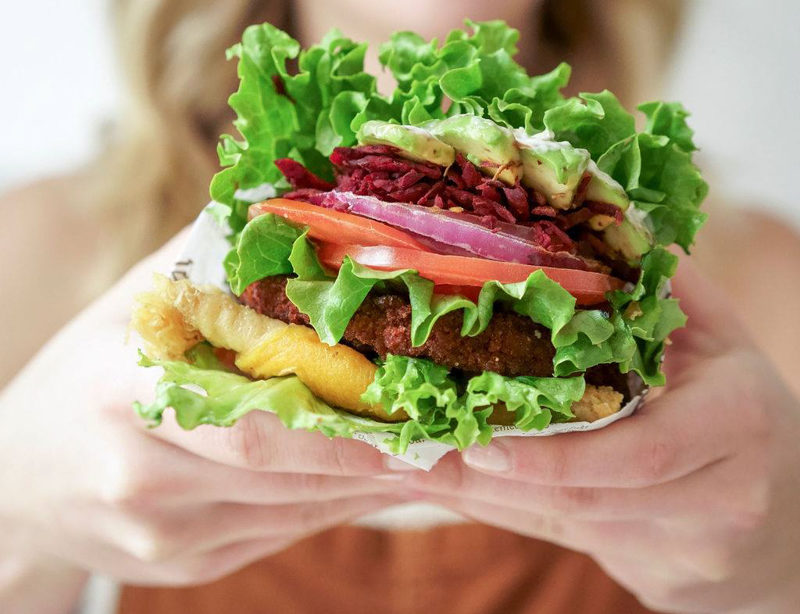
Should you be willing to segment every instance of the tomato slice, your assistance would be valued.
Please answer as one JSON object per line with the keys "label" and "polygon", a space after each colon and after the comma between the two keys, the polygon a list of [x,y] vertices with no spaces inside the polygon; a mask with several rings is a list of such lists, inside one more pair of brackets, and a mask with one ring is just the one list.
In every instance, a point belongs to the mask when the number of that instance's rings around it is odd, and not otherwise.
{"label": "tomato slice", "polygon": [[437,294],[450,296],[455,295],[459,295],[469,299],[475,302],[477,301],[480,293],[480,286],[452,285],[438,284],[434,286],[434,293]]}
{"label": "tomato slice", "polygon": [[505,283],[525,281],[531,273],[541,269],[546,276],[558,283],[577,299],[579,305],[590,305],[604,302],[606,292],[623,288],[624,282],[608,275],[587,271],[502,262],[463,256],[443,255],[399,247],[350,245],[323,243],[318,250],[318,256],[323,264],[334,269],[339,268],[346,255],[360,264],[381,270],[414,269],[423,277],[432,280],[437,286],[482,286],[485,281],[496,280]]}
{"label": "tomato slice", "polygon": [[248,211],[250,219],[266,213],[273,213],[295,223],[309,227],[309,236],[319,241],[332,243],[398,247],[427,251],[428,249],[407,233],[386,224],[353,214],[338,211],[303,202],[278,198],[251,205]]}

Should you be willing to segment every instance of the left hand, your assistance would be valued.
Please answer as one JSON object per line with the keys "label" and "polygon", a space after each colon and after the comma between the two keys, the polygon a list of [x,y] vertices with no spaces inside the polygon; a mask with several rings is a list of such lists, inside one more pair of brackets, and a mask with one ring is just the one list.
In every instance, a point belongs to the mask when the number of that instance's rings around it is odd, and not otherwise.
{"label": "left hand", "polygon": [[669,388],[659,396],[650,397],[634,415],[598,431],[530,439],[509,437],[494,440],[488,448],[472,447],[461,455],[449,454],[430,474],[414,473],[407,484],[427,501],[439,503],[474,519],[585,552],[652,609],[680,612],[795,612],[800,594],[800,406],[766,359],[755,349],[721,295],[683,262],[675,286],[689,317],[689,327],[675,333],[667,357]]}

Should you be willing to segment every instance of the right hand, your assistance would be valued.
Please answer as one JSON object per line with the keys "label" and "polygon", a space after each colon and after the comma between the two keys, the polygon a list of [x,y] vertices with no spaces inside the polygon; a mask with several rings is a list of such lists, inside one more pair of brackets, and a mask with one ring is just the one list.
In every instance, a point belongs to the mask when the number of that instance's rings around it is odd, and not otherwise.
{"label": "right hand", "polygon": [[[274,416],[254,411],[230,429],[203,426],[185,433],[169,418],[157,429],[147,430],[130,406],[134,399],[150,400],[156,374],[136,366],[135,348],[123,345],[133,296],[150,285],[153,271],[168,269],[181,237],[138,265],[104,296],[59,332],[0,394],[0,557],[47,562],[62,560],[78,568],[96,570],[130,583],[173,585],[209,581],[281,549],[303,537],[393,503],[392,483],[373,477],[389,473],[380,452],[358,441],[325,438],[321,434],[286,430]],[[0,611],[5,600],[0,585]]]}

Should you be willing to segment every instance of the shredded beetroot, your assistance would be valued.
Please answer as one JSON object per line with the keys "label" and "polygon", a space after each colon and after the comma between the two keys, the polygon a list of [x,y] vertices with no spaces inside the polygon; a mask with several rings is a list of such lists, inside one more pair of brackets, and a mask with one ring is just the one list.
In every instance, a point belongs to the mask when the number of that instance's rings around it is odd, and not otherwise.
{"label": "shredded beetroot", "polygon": [[530,207],[528,195],[518,181],[513,187],[503,187],[502,190],[506,197],[509,207],[515,214],[519,221],[527,221],[530,213]]}
{"label": "shredded beetroot", "polygon": [[464,156],[459,153],[456,160],[458,166],[461,170],[463,180],[466,186],[472,188],[477,186],[484,180],[484,176],[480,172],[475,165],[469,162]]}
{"label": "shredded beetroot", "polygon": [[[483,182],[475,187],[475,189],[481,197],[500,203],[502,198],[501,192],[495,184],[501,182],[490,181]],[[500,186],[501,190],[502,186]]]}
{"label": "shredded beetroot", "polygon": [[336,189],[401,202],[407,202],[446,209],[456,208],[482,216],[492,216],[499,220],[514,223],[530,220],[531,194],[519,184],[510,187],[481,173],[478,168],[461,154],[457,154],[454,164],[447,168],[429,163],[407,160],[397,155],[397,149],[387,146],[374,145],[352,148],[336,148],[330,158],[338,171]]}
{"label": "shredded beetroot", "polygon": [[309,171],[305,166],[291,158],[283,158],[275,161],[275,164],[295,190],[304,189],[313,189],[327,191],[333,189],[334,185],[318,177]]}
{"label": "shredded beetroot", "polygon": [[607,203],[595,201],[585,201],[585,208],[596,214],[606,215],[615,219],[615,223],[618,225],[622,223],[624,216],[623,211],[617,206],[610,203]]}
{"label": "shredded beetroot", "polygon": [[534,227],[538,228],[543,233],[547,234],[550,238],[551,244],[557,247],[553,251],[572,251],[574,247],[574,243],[567,233],[565,232],[554,223],[547,220],[542,220],[534,223]]}
{"label": "shredded beetroot", "polygon": [[573,206],[578,207],[582,205],[585,199],[589,183],[591,180],[591,175],[587,170],[584,174],[580,182],[577,187],[575,196],[573,200]]}
{"label": "shredded beetroot", "polygon": [[560,223],[564,229],[569,229],[574,227],[587,221],[596,214],[588,208],[582,208],[569,213],[568,213],[560,218]]}
{"label": "shredded beetroot", "polygon": [[530,212],[532,216],[536,216],[552,218],[556,218],[558,215],[558,211],[554,208],[550,206],[544,205],[538,205],[532,208]]}
{"label": "shredded beetroot", "polygon": [[326,192],[321,190],[310,188],[300,188],[302,189],[293,190],[282,195],[282,199],[283,198],[294,200],[307,200],[313,197]]}
{"label": "shredded beetroot", "polygon": [[386,172],[403,174],[409,170],[415,170],[425,176],[435,179],[442,178],[442,167],[429,163],[411,161],[398,156],[396,149],[388,146],[373,145],[354,148],[345,148],[341,147],[335,148],[330,157],[331,162],[341,170],[343,174],[347,174],[351,169],[362,168],[370,172]]}
{"label": "shredded beetroot", "polygon": [[[548,207],[546,197],[538,191],[530,189],[529,193],[535,202],[537,206],[533,208],[535,209],[543,207]],[[551,209],[553,207],[549,207]]]}
{"label": "shredded beetroot", "polygon": [[510,186],[481,172],[479,168],[459,152],[449,167],[403,158],[394,147],[383,145],[367,145],[355,147],[336,147],[330,156],[336,172],[335,186],[316,176],[299,163],[288,158],[277,160],[276,164],[294,189],[283,197],[313,201],[329,191],[350,192],[357,195],[372,196],[384,201],[413,204],[473,215],[485,228],[494,229],[504,224],[514,224],[533,242],[552,253],[565,252],[577,254],[577,247],[571,235],[577,235],[572,229],[598,214],[611,216],[620,224],[623,212],[612,204],[585,200],[590,174],[586,173],[579,183],[572,209],[562,212],[548,205],[544,195],[518,182]]}

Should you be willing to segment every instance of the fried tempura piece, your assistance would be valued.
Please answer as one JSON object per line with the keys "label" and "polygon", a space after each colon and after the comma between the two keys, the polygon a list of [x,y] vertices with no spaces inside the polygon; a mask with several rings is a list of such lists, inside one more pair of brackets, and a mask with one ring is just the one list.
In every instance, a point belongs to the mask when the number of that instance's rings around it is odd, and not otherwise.
{"label": "fried tempura piece", "polygon": [[136,331],[143,339],[145,352],[151,357],[162,360],[185,360],[184,355],[186,351],[201,341],[203,337],[198,330],[187,323],[181,310],[173,305],[179,293],[179,286],[162,275],[154,275],[154,290],[139,294],[136,298],[129,329]]}
{"label": "fried tempura piece", "polygon": [[285,323],[262,315],[239,303],[218,289],[211,287],[198,288],[186,280],[173,281],[158,275],[154,290],[138,296],[131,327],[140,334],[145,342],[147,352],[158,358],[183,360],[183,353],[204,338],[216,347],[233,350],[237,353],[236,366],[254,378],[264,379],[275,376],[294,374],[318,397],[333,405],[355,413],[387,421],[400,421],[408,419],[404,412],[389,415],[380,408],[363,403],[359,398],[373,379],[377,367],[359,352],[343,345],[328,346],[320,341],[313,329]]}
{"label": "fried tempura piece", "polygon": [[[217,288],[209,287],[200,288],[185,280],[174,282],[162,276],[156,276],[154,290],[141,294],[138,298],[130,326],[142,336],[147,354],[160,359],[185,360],[184,353],[205,338],[214,346],[232,350],[237,353],[236,365],[243,372],[258,379],[295,374],[320,398],[333,405],[355,413],[387,421],[402,421],[408,419],[404,411],[390,415],[380,408],[363,403],[359,398],[374,378],[376,366],[359,352],[341,344],[330,346],[321,342],[313,329],[283,322],[264,316],[241,304]],[[623,395],[608,386],[587,385],[583,398],[571,406],[577,420],[592,422],[621,410]],[[513,424],[514,414],[497,409],[490,418],[492,424]]]}
{"label": "fried tempura piece", "polygon": [[591,422],[612,415],[621,409],[623,399],[623,395],[609,386],[601,386],[587,385],[584,395],[580,400],[573,403],[571,409],[578,420]]}
{"label": "fried tempura piece", "polygon": [[[576,416],[575,421],[586,421],[591,422],[615,413],[621,409],[623,395],[608,386],[595,386],[587,383],[584,396],[572,404],[571,409]],[[504,404],[497,404],[488,419],[489,424],[514,426],[515,414],[505,410]]]}
{"label": "fried tempura piece", "polygon": [[265,338],[257,347],[240,353],[236,361],[237,367],[255,377],[262,378],[291,374],[295,374],[318,396],[335,406],[342,407],[354,412],[390,421],[407,420],[405,412],[389,415],[380,409],[360,401],[360,396],[373,380],[377,367],[363,355],[348,347],[340,344],[330,346],[321,342],[313,329],[298,325],[288,325]]}

